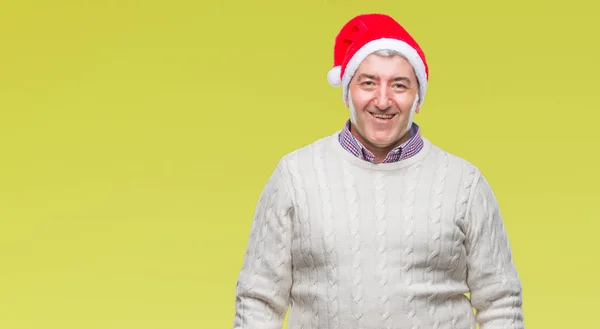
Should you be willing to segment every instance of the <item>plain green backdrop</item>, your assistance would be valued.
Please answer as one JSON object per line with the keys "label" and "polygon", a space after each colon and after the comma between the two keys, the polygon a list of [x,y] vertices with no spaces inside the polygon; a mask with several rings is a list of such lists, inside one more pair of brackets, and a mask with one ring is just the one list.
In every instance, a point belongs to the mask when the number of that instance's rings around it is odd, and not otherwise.
{"label": "plain green backdrop", "polygon": [[528,328],[594,328],[599,300],[598,229],[598,109],[598,3],[590,1],[409,1],[130,1],[4,1],[0,6],[0,329],[35,329],[230,328],[233,322],[235,282],[241,265],[257,196],[281,156],[341,128],[349,115],[341,100],[341,90],[328,86],[326,75],[332,64],[333,41],[340,27],[355,14],[381,11],[397,18],[422,45],[430,66],[430,80],[425,105],[415,118],[425,136],[443,148],[476,164],[488,178],[499,200],[523,284],[525,321]]}

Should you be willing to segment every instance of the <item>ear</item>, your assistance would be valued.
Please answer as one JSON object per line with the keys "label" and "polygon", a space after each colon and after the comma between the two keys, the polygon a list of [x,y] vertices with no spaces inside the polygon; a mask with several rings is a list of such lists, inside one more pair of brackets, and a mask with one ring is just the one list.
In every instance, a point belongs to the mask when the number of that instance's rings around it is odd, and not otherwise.
{"label": "ear", "polygon": [[417,93],[415,97],[414,102],[416,102],[415,106],[416,104],[415,113],[419,114],[420,108],[422,104],[419,104],[420,100],[420,96],[418,92]]}
{"label": "ear", "polygon": [[349,88],[346,96],[346,97],[344,101],[344,103],[347,109],[348,107],[349,109],[349,101],[351,97],[350,95],[350,91]]}

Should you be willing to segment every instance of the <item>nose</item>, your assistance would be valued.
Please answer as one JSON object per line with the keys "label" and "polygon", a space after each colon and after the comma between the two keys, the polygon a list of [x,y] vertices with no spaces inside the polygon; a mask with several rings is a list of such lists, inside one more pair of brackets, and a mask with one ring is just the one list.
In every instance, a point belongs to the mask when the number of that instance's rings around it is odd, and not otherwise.
{"label": "nose", "polygon": [[390,107],[391,107],[391,103],[392,101],[390,95],[390,91],[388,88],[382,87],[383,88],[379,88],[376,92],[376,96],[374,100],[374,105],[378,108],[382,110],[384,110]]}

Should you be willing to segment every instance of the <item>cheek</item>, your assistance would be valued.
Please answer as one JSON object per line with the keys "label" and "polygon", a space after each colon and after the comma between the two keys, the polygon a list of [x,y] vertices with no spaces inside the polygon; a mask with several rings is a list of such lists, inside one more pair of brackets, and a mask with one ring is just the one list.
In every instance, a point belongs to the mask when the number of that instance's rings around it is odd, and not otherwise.
{"label": "cheek", "polygon": [[360,100],[354,99],[349,101],[352,103],[348,105],[352,105],[348,107],[354,110],[360,116],[365,108],[365,104],[363,104]]}
{"label": "cheek", "polygon": [[[405,96],[403,95],[394,99],[395,103],[399,108],[400,111],[404,113],[408,113],[412,109],[415,98],[408,95]],[[418,106],[415,110],[415,112],[418,113]]]}
{"label": "cheek", "polygon": [[358,95],[353,98],[354,104],[357,110],[363,110],[369,107],[371,102],[372,98],[370,95],[364,94],[360,94],[362,95]]}
{"label": "cheek", "polygon": [[398,106],[403,110],[411,109],[410,108],[412,104],[412,100],[411,97],[407,94],[400,94],[395,97],[394,96],[394,100],[397,105]]}

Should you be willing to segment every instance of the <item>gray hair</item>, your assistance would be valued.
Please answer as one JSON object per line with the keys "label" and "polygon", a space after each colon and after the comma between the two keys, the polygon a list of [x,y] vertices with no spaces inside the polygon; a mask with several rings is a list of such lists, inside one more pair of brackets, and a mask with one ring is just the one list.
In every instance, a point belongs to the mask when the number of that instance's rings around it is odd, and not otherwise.
{"label": "gray hair", "polygon": [[380,49],[382,50],[375,51],[374,54],[385,57],[402,56],[400,57],[406,58],[403,54],[395,50],[387,49]]}

